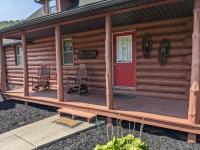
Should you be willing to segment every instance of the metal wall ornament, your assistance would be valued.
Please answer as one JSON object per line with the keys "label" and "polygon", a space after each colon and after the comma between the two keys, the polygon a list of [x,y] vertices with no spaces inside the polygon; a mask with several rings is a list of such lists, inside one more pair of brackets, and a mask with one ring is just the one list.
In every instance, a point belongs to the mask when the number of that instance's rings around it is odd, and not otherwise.
{"label": "metal wall ornament", "polygon": [[144,58],[146,58],[146,59],[150,57],[150,54],[152,50],[152,46],[153,42],[152,39],[152,35],[150,33],[146,33],[142,39],[142,49]]}
{"label": "metal wall ornament", "polygon": [[167,39],[163,39],[160,44],[159,53],[159,61],[161,65],[163,65],[167,63],[168,58],[170,54],[171,45],[169,40]]}

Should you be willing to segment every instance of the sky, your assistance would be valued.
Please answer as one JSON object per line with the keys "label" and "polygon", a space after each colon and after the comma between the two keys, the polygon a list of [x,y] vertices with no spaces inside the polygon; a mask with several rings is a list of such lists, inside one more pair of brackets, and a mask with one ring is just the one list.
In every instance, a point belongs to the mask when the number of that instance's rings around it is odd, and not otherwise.
{"label": "sky", "polygon": [[41,5],[34,2],[34,0],[0,0],[0,21],[18,20],[25,19],[38,9],[42,6]]}

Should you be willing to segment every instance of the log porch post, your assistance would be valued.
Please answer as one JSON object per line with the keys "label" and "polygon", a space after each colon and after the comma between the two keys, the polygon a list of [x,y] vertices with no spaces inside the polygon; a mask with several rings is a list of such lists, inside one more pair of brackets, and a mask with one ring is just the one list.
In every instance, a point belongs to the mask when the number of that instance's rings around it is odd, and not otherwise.
{"label": "log porch post", "polygon": [[56,63],[57,79],[57,97],[60,102],[63,102],[64,100],[64,94],[63,79],[63,72],[62,57],[61,41],[61,35],[60,26],[58,25],[56,25],[55,30],[55,38],[56,54]]}
{"label": "log porch post", "polygon": [[2,92],[6,92],[6,79],[5,64],[4,52],[3,47],[3,39],[4,38],[0,37],[0,89]]}
{"label": "log porch post", "polygon": [[111,15],[107,15],[106,17],[105,26],[106,30],[105,28],[106,35],[105,42],[105,54],[106,70],[106,94],[107,108],[109,109],[113,109],[113,92],[112,85],[113,87],[112,81],[113,83],[112,74],[112,24]]}
{"label": "log porch post", "polygon": [[26,37],[26,33],[24,32],[21,33],[22,42],[23,58],[23,82],[24,92],[24,96],[29,96],[29,86],[28,71],[28,67],[27,52],[27,45],[26,40],[27,42]]}
{"label": "log porch post", "polygon": [[[194,18],[193,31],[192,54],[192,64],[191,77],[191,81],[190,94],[189,101],[188,120],[189,122],[194,124],[199,123],[199,113],[200,95],[200,2],[199,0],[195,0],[194,11]],[[196,135],[194,134],[190,134],[189,132],[188,137],[188,142],[192,143],[196,142]]]}
{"label": "log porch post", "polygon": [[200,91],[199,87],[200,81],[200,44],[200,1],[198,0],[195,1],[194,13],[194,17],[193,34],[192,53],[192,61],[191,80],[190,95],[189,102],[188,121],[192,123],[198,123],[199,121],[198,115],[197,108],[199,102],[200,96]]}

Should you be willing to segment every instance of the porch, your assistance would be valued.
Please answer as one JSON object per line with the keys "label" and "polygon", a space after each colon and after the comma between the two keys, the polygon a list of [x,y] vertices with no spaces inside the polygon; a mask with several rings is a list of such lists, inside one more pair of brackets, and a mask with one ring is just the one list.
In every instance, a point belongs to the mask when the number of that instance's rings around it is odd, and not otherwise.
{"label": "porch", "polygon": [[[18,39],[22,39],[23,59],[23,66],[20,67],[13,63],[15,59],[14,50],[6,50],[6,70],[3,62],[1,62],[2,71],[1,74],[1,87],[2,91],[6,91],[6,84],[22,84],[24,88],[5,92],[6,96],[23,101],[68,108],[95,113],[103,116],[147,124],[181,131],[188,132],[190,142],[194,142],[196,135],[192,134],[200,134],[199,114],[197,102],[198,96],[195,95],[198,85],[194,84],[194,89],[191,94],[193,96],[189,98],[189,89],[190,83],[196,83],[199,79],[198,68],[193,67],[199,65],[199,55],[198,46],[192,45],[192,31],[197,31],[199,27],[199,19],[194,19],[194,26],[192,23],[193,2],[186,0],[166,0],[164,1],[154,1],[147,3],[138,4],[133,1],[127,1],[121,9],[116,1],[116,7],[111,9],[107,8],[105,14],[102,5],[102,10],[83,15],[79,14],[76,16],[57,16],[48,22],[44,22],[40,24],[33,24],[22,30],[17,29],[12,32],[1,33],[2,38]],[[132,59],[136,61],[136,67],[132,67],[135,71],[134,78],[137,78],[135,85],[137,91],[148,96],[147,97],[135,95],[126,99],[114,96],[113,99],[113,77],[114,67],[112,53],[113,55],[113,34],[127,31],[136,31],[137,38],[132,45],[137,45]],[[83,63],[87,64],[89,69],[88,87],[93,88],[105,89],[107,94],[99,92],[91,92],[87,95],[83,96],[70,96],[65,94],[63,86],[67,78],[76,74],[75,67]],[[50,65],[52,74],[50,83],[52,87],[56,87],[58,91],[52,91],[41,93],[34,93],[28,88],[30,84],[30,77],[37,75],[37,69],[42,65]],[[72,66],[64,66],[62,60],[62,38],[73,38],[74,48],[74,62]],[[158,51],[161,41],[166,38],[171,41],[171,48],[170,57],[167,64],[163,66],[158,64]],[[150,59],[144,59],[142,51],[141,41],[144,35],[149,32],[151,33],[154,41]],[[81,50],[89,50],[97,50],[99,54],[97,57],[90,60],[85,60],[81,59],[77,56]],[[0,37],[0,55],[3,61],[3,51],[2,40]],[[197,0],[194,11],[198,15],[199,4]],[[162,98],[148,97],[153,95]],[[198,37],[194,41],[199,42]]]}
{"label": "porch", "polygon": [[57,90],[52,90],[45,92],[34,92],[30,89],[30,96],[24,96],[23,90],[25,89],[21,88],[21,89],[12,90],[5,93],[9,98],[14,98],[23,101],[48,105],[59,107],[71,108],[71,109],[89,112],[104,116],[125,120],[147,124],[177,130],[196,134],[200,134],[200,125],[198,124],[189,123],[187,114],[188,112],[188,101],[184,101],[172,99],[163,99],[154,97],[150,97],[135,95],[125,95],[129,97],[123,97],[124,95],[114,94],[113,110],[108,110],[106,104],[106,98],[104,92],[97,92],[91,91],[87,94],[81,96],[77,95],[72,95],[64,94],[64,101],[60,102],[57,98]]}

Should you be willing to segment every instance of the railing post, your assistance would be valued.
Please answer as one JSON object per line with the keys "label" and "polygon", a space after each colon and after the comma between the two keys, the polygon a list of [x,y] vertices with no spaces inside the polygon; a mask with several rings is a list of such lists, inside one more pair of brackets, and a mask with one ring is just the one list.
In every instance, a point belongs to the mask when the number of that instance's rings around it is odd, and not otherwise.
{"label": "railing post", "polygon": [[60,102],[63,102],[64,100],[64,94],[63,79],[63,71],[62,56],[61,40],[61,35],[60,26],[58,25],[56,25],[55,30],[55,38],[56,54],[56,63],[57,79],[57,97]]}
{"label": "railing post", "polygon": [[23,32],[21,34],[22,41],[23,57],[23,82],[24,92],[24,96],[29,96],[29,86],[28,71],[28,67],[27,52],[27,45],[26,34],[27,33]]}
{"label": "railing post", "polygon": [[105,44],[105,54],[106,70],[106,94],[107,108],[109,109],[113,109],[113,92],[112,85],[113,87],[112,81],[113,83],[112,74],[112,24],[111,15],[107,15],[106,17],[105,26],[106,30],[105,28],[106,35]]}
{"label": "railing post", "polygon": [[5,60],[3,46],[3,39],[4,38],[0,37],[0,89],[2,92],[6,92],[6,77],[5,64]]}

